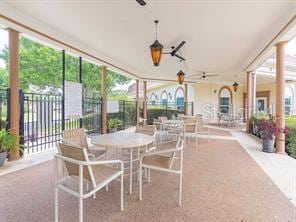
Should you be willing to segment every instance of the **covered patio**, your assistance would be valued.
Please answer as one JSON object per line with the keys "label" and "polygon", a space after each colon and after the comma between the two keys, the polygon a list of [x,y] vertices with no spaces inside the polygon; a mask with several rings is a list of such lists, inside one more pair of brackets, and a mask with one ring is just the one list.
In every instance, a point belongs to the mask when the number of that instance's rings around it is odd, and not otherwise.
{"label": "covered patio", "polygon": [[[260,167],[248,154],[229,132],[223,133],[231,135],[232,139],[212,139],[209,144],[205,139],[200,141],[197,150],[194,143],[188,144],[184,159],[184,201],[181,208],[176,205],[177,196],[173,195],[177,188],[176,178],[165,174],[152,171],[151,184],[145,184],[144,200],[139,203],[137,182],[135,180],[135,194],[131,195],[125,194],[125,212],[118,211],[118,200],[120,191],[117,182],[111,184],[109,192],[102,190],[97,195],[97,199],[88,198],[85,202],[85,221],[140,221],[243,221],[292,221],[296,219],[295,206],[282,194],[279,189]],[[1,221],[53,221],[54,162],[53,160],[0,177],[1,203]],[[77,207],[77,199],[63,193],[60,198],[60,221],[75,221],[78,216]]]}
{"label": "covered patio", "polygon": [[[153,0],[103,1],[12,1],[0,1],[0,161],[0,222],[75,221],[250,221],[296,221],[296,120],[296,51],[296,1],[208,1],[159,1]],[[270,137],[264,138],[262,131],[269,132],[270,128],[262,130],[258,124],[265,121],[273,127]],[[264,150],[264,139],[269,139],[271,151]]]}

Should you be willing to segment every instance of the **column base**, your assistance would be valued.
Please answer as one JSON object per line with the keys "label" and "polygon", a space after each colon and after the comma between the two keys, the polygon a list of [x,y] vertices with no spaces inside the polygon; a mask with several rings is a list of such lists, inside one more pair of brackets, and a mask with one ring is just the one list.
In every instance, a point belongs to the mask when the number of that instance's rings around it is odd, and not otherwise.
{"label": "column base", "polygon": [[274,153],[282,155],[287,155],[287,153],[282,151],[277,151]]}

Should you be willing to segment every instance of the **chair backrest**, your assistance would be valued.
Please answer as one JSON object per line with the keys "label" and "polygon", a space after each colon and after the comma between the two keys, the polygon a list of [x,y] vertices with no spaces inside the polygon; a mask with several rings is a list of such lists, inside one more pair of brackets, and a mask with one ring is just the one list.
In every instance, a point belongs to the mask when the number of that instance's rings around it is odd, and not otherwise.
{"label": "chair backrest", "polygon": [[148,135],[153,136],[155,131],[156,127],[155,125],[147,125],[145,126],[136,126],[136,131],[134,132],[138,133],[142,133]]}
{"label": "chair backrest", "polygon": [[204,126],[204,122],[202,117],[196,117],[196,124],[197,130],[201,130]]}
{"label": "chair backrest", "polygon": [[160,117],[157,118],[161,121],[163,121],[168,119],[168,118],[164,116]]}
{"label": "chair backrest", "polygon": [[[77,147],[73,145],[62,143],[58,143],[58,148],[59,154],[65,157],[81,161],[89,161],[86,148],[78,147]],[[64,161],[67,171],[69,176],[79,176],[79,165],[68,161]],[[91,166],[83,166],[83,177],[84,179],[89,181],[90,182],[95,186],[95,182]]]}
{"label": "chair backrest", "polygon": [[[183,150],[183,138],[182,140],[180,136],[176,144],[176,148],[175,146],[176,149],[179,148],[181,153],[181,161],[184,161],[182,160],[183,156],[182,154]],[[171,169],[173,165],[176,155],[177,151],[176,151],[172,152],[172,153],[170,157],[169,165],[169,169]]]}
{"label": "chair backrest", "polygon": [[85,132],[83,128],[77,128],[79,129],[66,130],[62,132],[62,136],[64,143],[65,143],[79,147],[82,147],[88,149],[88,145],[86,136]]}
{"label": "chair backrest", "polygon": [[190,118],[186,119],[182,122],[184,122],[184,129],[185,133],[188,132],[194,133],[196,128],[196,122],[197,122],[196,118]]}

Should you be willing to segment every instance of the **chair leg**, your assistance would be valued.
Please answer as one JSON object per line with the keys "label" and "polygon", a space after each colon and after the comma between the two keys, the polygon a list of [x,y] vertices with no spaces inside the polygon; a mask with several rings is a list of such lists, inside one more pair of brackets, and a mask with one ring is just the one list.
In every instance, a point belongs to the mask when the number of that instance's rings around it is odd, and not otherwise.
{"label": "chair leg", "polygon": [[120,206],[121,204],[121,211],[125,210],[124,209],[124,207],[123,198],[124,198],[123,193],[124,192],[123,185],[123,173],[122,171],[121,178],[121,201]]}
{"label": "chair leg", "polygon": [[139,199],[142,200],[142,165],[140,162],[140,168],[139,166],[140,171],[140,175],[139,188]]}
{"label": "chair leg", "polygon": [[106,188],[106,192],[110,191],[109,190],[109,186],[108,185],[110,184],[108,184],[104,187]]}
{"label": "chair leg", "polygon": [[55,222],[58,222],[58,189],[59,188],[55,187]]}
{"label": "chair leg", "polygon": [[197,149],[197,141],[198,143],[197,139],[198,141],[197,135],[196,133],[195,138],[195,145]]}
{"label": "chair leg", "polygon": [[83,222],[83,199],[81,198],[79,198],[79,222]]}
{"label": "chair leg", "polygon": [[183,205],[181,204],[182,198],[182,173],[180,174],[179,183],[179,206]]}
{"label": "chair leg", "polygon": [[93,199],[96,199],[96,193],[93,194]]}
{"label": "chair leg", "polygon": [[152,169],[147,169],[148,179],[148,183],[152,182],[151,181],[150,170]]}
{"label": "chair leg", "polygon": [[132,182],[133,178],[133,151],[134,150],[130,149],[130,170],[129,174],[130,172],[129,179],[129,193],[132,194],[132,184],[133,180]]}

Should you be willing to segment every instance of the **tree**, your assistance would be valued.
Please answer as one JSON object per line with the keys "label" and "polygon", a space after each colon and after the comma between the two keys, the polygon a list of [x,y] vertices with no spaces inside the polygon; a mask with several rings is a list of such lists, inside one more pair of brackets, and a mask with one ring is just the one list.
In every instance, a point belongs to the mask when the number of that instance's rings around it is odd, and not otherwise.
{"label": "tree", "polygon": [[[61,51],[56,50],[23,37],[20,40],[19,56],[20,60],[20,87],[26,92],[36,91],[41,93],[46,92],[55,93],[61,89],[62,83],[62,55]],[[83,75],[83,84],[86,92],[100,93],[101,89],[101,67],[85,61],[83,61],[82,71]],[[65,60],[66,80],[71,81],[78,81],[79,69],[79,58],[66,54]],[[130,81],[127,77],[118,74],[108,70],[107,81],[107,92],[109,95],[113,95],[112,88],[114,88],[116,84],[124,84]],[[5,70],[0,70],[0,84],[7,86],[7,81],[8,60],[9,58],[7,45],[0,53],[0,58],[4,60],[6,68]]]}

